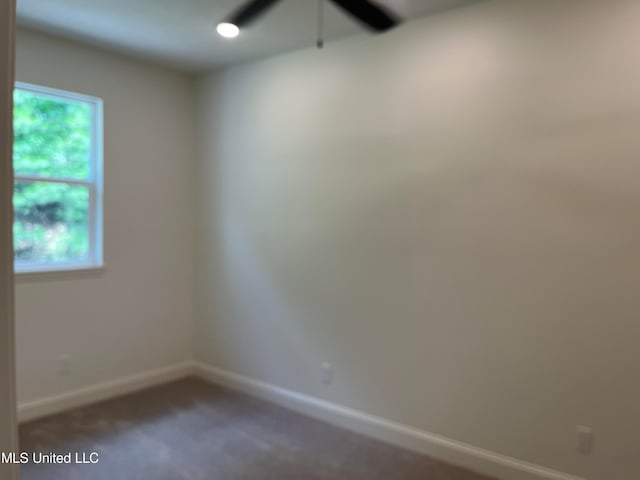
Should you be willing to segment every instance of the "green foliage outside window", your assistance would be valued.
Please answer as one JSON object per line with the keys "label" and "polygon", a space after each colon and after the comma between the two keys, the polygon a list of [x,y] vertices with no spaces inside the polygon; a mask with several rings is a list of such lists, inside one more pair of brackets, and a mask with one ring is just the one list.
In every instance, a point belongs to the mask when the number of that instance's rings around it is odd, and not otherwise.
{"label": "green foliage outside window", "polygon": [[63,179],[88,180],[90,176],[92,105],[49,96],[25,90],[16,89],[14,96],[14,167],[16,178],[14,190],[14,244],[16,262],[39,263],[76,261],[89,258],[89,187],[83,184],[67,183],[63,181],[39,181],[38,179]]}

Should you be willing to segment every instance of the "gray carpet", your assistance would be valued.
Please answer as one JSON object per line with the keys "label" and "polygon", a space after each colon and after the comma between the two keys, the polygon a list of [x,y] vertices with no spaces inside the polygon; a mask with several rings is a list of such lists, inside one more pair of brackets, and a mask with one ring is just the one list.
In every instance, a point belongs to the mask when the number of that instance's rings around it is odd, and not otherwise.
{"label": "gray carpet", "polygon": [[77,465],[27,464],[22,466],[22,480],[338,480],[489,480],[482,476],[366,438],[261,401],[211,385],[196,379],[187,379],[124,397],[21,425],[20,434],[22,451],[31,452],[99,452],[100,462],[94,465]]}

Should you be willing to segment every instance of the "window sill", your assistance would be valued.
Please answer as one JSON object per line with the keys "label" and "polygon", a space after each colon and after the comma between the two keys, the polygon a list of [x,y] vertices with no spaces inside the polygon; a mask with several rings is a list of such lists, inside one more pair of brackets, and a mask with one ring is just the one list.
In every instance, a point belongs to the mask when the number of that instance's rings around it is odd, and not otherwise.
{"label": "window sill", "polygon": [[71,279],[89,276],[97,276],[103,274],[105,270],[105,265],[89,265],[85,266],[77,265],[71,265],[67,266],[61,266],[49,269],[40,269],[15,271],[14,275],[16,283],[20,283],[24,281],[35,280],[48,280]]}

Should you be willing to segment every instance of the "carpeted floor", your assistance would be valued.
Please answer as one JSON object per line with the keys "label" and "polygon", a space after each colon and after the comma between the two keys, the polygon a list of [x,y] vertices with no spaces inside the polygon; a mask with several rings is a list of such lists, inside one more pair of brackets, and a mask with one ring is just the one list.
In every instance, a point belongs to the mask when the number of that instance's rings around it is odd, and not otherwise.
{"label": "carpeted floor", "polygon": [[28,464],[22,465],[22,480],[350,480],[489,480],[482,476],[360,436],[264,402],[193,379],[186,379],[142,392],[22,425],[20,429],[21,448],[25,452],[61,453],[74,452],[99,453],[99,464]]}

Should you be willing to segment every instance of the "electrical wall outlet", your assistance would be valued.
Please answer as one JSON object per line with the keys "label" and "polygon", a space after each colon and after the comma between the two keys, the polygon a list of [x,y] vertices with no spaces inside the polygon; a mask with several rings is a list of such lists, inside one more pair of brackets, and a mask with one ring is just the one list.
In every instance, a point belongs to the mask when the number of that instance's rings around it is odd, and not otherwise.
{"label": "electrical wall outlet", "polygon": [[58,358],[58,374],[61,376],[68,376],[71,372],[71,356],[68,354],[61,354]]}
{"label": "electrical wall outlet", "polygon": [[593,451],[594,445],[594,433],[592,427],[582,426],[577,426],[577,448],[578,452],[584,455],[591,455]]}
{"label": "electrical wall outlet", "polygon": [[333,368],[332,364],[328,362],[323,362],[321,365],[321,379],[323,384],[327,386],[332,384],[334,375]]}

